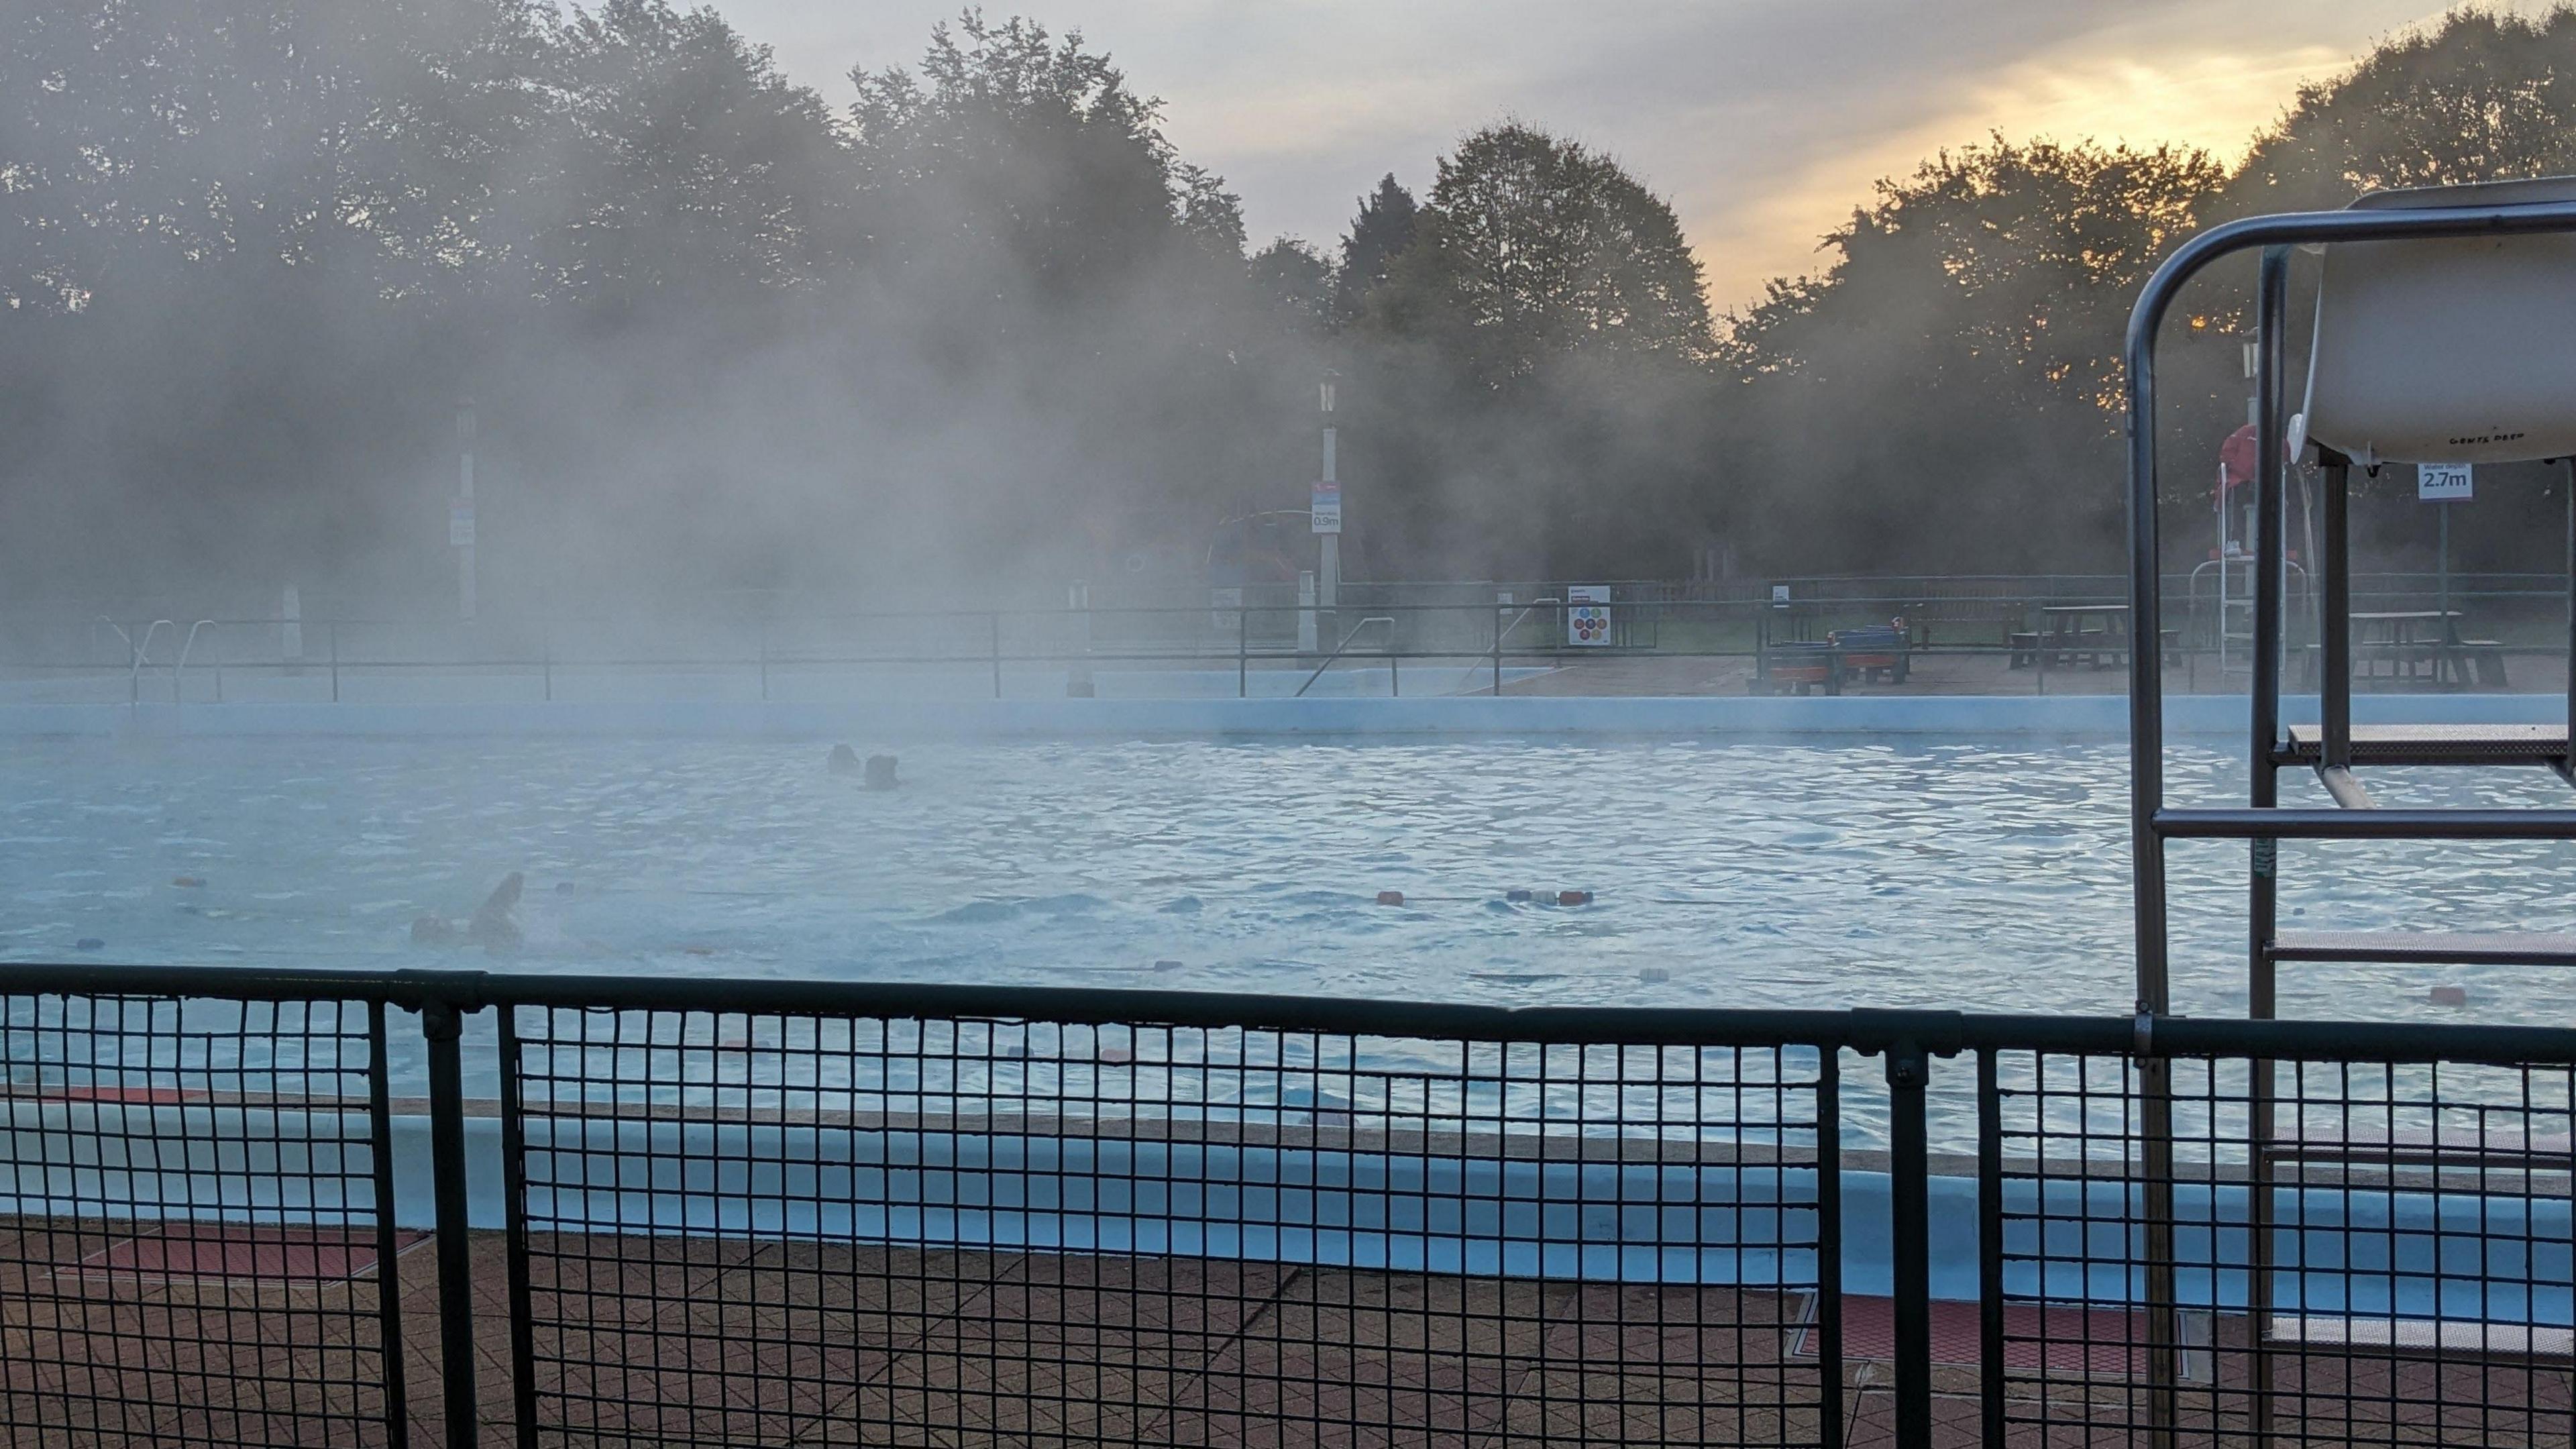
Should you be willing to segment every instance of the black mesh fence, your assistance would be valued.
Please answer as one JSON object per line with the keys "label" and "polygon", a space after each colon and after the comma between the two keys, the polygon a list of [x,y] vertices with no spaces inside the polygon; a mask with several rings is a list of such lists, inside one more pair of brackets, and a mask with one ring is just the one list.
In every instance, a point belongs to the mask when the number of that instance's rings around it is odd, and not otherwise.
{"label": "black mesh fence", "polygon": [[1832,1055],[1814,1050],[1492,1042],[1208,1027],[519,1008],[507,1049],[523,1125],[525,1268],[536,1424],[549,1441],[923,1442],[961,1431],[980,1442],[1245,1444],[1539,1442],[1822,1444],[1834,1395],[1825,1358],[1802,1353],[1833,1227],[1818,1191],[1819,1139],[1831,1142]]}
{"label": "black mesh fence", "polygon": [[408,1240],[380,1209],[390,1194],[391,1152],[381,1075],[382,1007],[339,1001],[188,1001],[108,996],[0,995],[0,1420],[13,1444],[401,1444],[399,1356],[386,1353],[397,1255]]}
{"label": "black mesh fence", "polygon": [[2006,1051],[1983,1056],[1995,1244],[1972,1362],[1983,1367],[1982,1405],[2012,1443],[2144,1442],[2161,1432],[2191,1443],[2566,1444],[2572,1429],[2568,1067],[2379,1061],[2130,1060]]}
{"label": "black mesh fence", "polygon": [[2576,1034],[2564,1030],[1821,1012],[1513,1011],[1288,999],[410,973],[378,977],[0,967],[0,1426],[9,1445],[400,1444],[1872,1445],[2569,1444],[2576,1315],[2568,1136]]}

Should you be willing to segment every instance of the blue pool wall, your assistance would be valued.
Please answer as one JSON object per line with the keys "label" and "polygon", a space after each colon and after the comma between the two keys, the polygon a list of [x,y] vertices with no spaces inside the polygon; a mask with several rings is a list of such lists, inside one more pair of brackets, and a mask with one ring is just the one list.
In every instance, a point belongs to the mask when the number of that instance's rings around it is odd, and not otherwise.
{"label": "blue pool wall", "polygon": [[[1143,1253],[1443,1274],[1777,1287],[1814,1283],[1818,1175],[1813,1167],[1426,1157],[1355,1149],[556,1116],[530,1122],[531,1211],[549,1228],[699,1236],[722,1234],[1017,1251]],[[339,1221],[337,1210],[373,1214],[358,1113],[137,1105],[22,1098],[7,1104],[0,1214],[96,1217],[141,1199],[151,1216],[229,1221]],[[2570,1203],[2561,1195],[2308,1185],[2275,1189],[2276,1298],[2281,1309],[2566,1326],[2576,1322]],[[2005,1291],[2015,1297],[2117,1303],[2144,1295],[2137,1185],[2071,1176],[2006,1179]],[[2250,1193],[2244,1184],[2181,1183],[2175,1188],[2177,1295],[2186,1306],[2234,1309],[2246,1304]],[[1844,1291],[1885,1296],[1893,1290],[1891,1177],[1848,1166],[1841,1175]],[[1978,1182],[1936,1174],[1928,1184],[1932,1296],[1946,1301],[1979,1297]],[[432,1226],[427,1118],[395,1117],[394,1219],[405,1228]],[[482,1230],[505,1225],[499,1120],[468,1117],[469,1222]]]}

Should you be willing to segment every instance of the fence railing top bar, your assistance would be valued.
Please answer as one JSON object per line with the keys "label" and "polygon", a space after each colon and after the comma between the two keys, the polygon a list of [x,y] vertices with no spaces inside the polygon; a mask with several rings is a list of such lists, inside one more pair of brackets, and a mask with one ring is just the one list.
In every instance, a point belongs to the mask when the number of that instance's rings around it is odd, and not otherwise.
{"label": "fence railing top bar", "polygon": [[434,1002],[469,1010],[487,1007],[688,1011],[762,1015],[820,1014],[885,1019],[983,1019],[1081,1025],[1132,1025],[1571,1045],[1841,1048],[1874,1055],[1904,1047],[1941,1055],[1985,1049],[2065,1054],[2576,1066],[2576,1029],[2562,1027],[1963,1013],[1933,1010],[1530,1007],[1159,990],[511,973],[458,970],[346,971],[231,967],[31,963],[0,965],[0,994],[165,998],[380,1001],[410,1010]]}

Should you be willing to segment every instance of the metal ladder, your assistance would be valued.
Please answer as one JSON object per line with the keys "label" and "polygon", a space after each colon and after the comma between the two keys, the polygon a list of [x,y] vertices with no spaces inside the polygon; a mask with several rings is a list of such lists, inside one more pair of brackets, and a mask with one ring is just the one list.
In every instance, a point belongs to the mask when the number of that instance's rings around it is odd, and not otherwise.
{"label": "metal ladder", "polygon": [[[2320,724],[2282,728],[2287,426],[2283,405],[2289,257],[2294,247],[2317,244],[2576,231],[2576,201],[2275,215],[2243,219],[2193,237],[2160,267],[2138,298],[2126,339],[2132,615],[2139,637],[2154,637],[2161,619],[2154,358],[2159,327],[2182,285],[2220,257],[2259,249],[2256,519],[2249,802],[2245,808],[2173,808],[2164,803],[2162,672],[2152,651],[2132,651],[2130,685],[2133,881],[2140,1030],[2170,1011],[2165,844],[2180,839],[2241,839],[2249,842],[2248,917],[2249,1017],[2274,1017],[2278,968],[2303,961],[2576,965],[2576,935],[2498,933],[2282,933],[2277,926],[2277,843],[2282,840],[2576,839],[2576,810],[2379,809],[2356,771],[2377,765],[2548,766],[2573,782],[2568,726],[2354,725],[2351,714],[2349,459],[2323,454],[2324,535],[2312,564],[2319,625]],[[2334,1158],[2338,1147],[2282,1138],[2275,1117],[2276,1072],[2270,1063],[2254,1062],[2248,1090],[2253,1259],[2249,1295],[2258,1383],[2270,1383],[2269,1350],[2374,1339],[2391,1350],[2462,1325],[2273,1313],[2272,1186],[2282,1167]],[[2155,1060],[2141,1066],[2151,1424],[2170,1443],[2179,1343],[2173,1263],[2173,1104],[2168,1066]],[[2334,804],[2328,809],[2282,807],[2279,771],[2312,768]],[[2576,719],[2576,511],[2571,513],[2571,719]],[[2269,1432],[2273,1395],[2255,1395],[2257,1442]],[[2363,1160],[2362,1148],[2344,1142],[2342,1160]]]}

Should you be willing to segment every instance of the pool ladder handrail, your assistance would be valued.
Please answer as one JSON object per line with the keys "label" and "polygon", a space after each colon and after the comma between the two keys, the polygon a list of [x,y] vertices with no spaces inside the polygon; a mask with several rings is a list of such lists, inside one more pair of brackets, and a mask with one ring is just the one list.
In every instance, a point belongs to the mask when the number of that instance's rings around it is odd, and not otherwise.
{"label": "pool ladder handrail", "polygon": [[112,629],[129,648],[129,708],[140,708],[140,674],[147,660],[149,646],[160,630],[166,627],[177,633],[176,621],[166,618],[153,620],[146,628],[139,646],[129,631],[110,616],[102,615],[100,619]]}
{"label": "pool ladder handrail", "polygon": [[1502,620],[1502,610],[1511,606],[1506,602],[1498,602],[1495,607],[1495,617],[1498,622],[1493,638],[1493,678],[1490,695],[1500,699],[1503,685],[1502,672],[1505,642],[1510,632],[1531,614],[1542,608],[1563,607],[1563,600],[1559,598],[1542,597],[1533,600],[1507,621]]}
{"label": "pool ladder handrail", "polygon": [[[140,708],[140,676],[147,664],[149,646],[165,627],[176,637],[179,626],[173,618],[162,618],[149,621],[139,644],[127,629],[110,616],[101,615],[100,619],[127,645],[129,653],[129,708]],[[198,634],[204,628],[217,625],[217,621],[201,617],[190,625],[172,666],[174,706],[184,704],[184,672]]]}
{"label": "pool ladder handrail", "polygon": [[1292,697],[1303,697],[1314,682],[1335,662],[1340,658],[1361,632],[1372,625],[1385,625],[1389,630],[1390,642],[1395,621],[1392,616],[1371,616],[1359,620],[1336,646],[1301,684]]}
{"label": "pool ladder handrail", "polygon": [[[173,706],[184,705],[183,672],[192,653],[195,640],[200,630],[216,624],[212,619],[200,618],[190,625],[173,668]],[[220,660],[215,665],[217,684],[217,698],[221,698]],[[176,633],[175,622],[172,627]]]}

